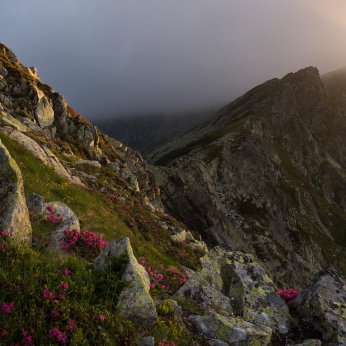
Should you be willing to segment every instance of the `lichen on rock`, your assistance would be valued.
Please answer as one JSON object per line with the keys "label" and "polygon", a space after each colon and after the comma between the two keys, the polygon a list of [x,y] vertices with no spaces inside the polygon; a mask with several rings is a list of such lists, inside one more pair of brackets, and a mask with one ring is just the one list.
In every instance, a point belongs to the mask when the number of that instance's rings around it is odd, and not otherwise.
{"label": "lichen on rock", "polygon": [[29,219],[29,215],[24,195],[24,189],[22,176],[17,164],[12,158],[9,152],[0,140],[0,229],[1,231],[5,229],[9,232],[10,237],[18,244],[24,242],[29,243],[31,242],[32,232],[31,224]]}
{"label": "lichen on rock", "polygon": [[150,283],[148,275],[143,266],[138,263],[133,253],[129,238],[122,238],[118,240],[111,242],[95,260],[94,265],[95,269],[102,270],[110,263],[110,257],[117,257],[123,255],[128,255],[129,261],[122,276],[122,279],[130,284],[120,294],[118,303],[119,313],[123,314],[125,318],[131,321],[143,329],[147,329],[154,325],[157,321],[157,315],[155,305],[149,293]]}
{"label": "lichen on rock", "polygon": [[203,316],[198,316],[192,315],[187,319],[194,324],[199,332],[207,339],[217,339],[226,343],[231,346],[265,346],[269,344],[272,333],[271,329],[262,325],[254,324],[233,317],[229,318],[217,314],[212,312],[210,312]]}

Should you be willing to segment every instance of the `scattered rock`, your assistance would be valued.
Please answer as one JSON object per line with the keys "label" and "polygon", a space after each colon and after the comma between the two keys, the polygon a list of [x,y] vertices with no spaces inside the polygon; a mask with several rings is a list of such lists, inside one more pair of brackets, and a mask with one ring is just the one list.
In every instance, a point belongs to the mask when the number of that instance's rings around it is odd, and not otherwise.
{"label": "scattered rock", "polygon": [[43,129],[53,124],[54,120],[54,113],[53,106],[51,100],[47,98],[43,92],[36,87],[32,87],[32,90],[31,95],[33,99],[34,104],[36,105],[35,114],[37,120],[41,128]]}
{"label": "scattered rock", "polygon": [[144,337],[141,339],[140,346],[154,346],[154,337],[148,336],[150,337]]}
{"label": "scattered rock", "polygon": [[148,275],[143,266],[139,264],[133,254],[132,248],[130,244],[129,238],[122,238],[109,244],[97,258],[95,259],[94,264],[95,269],[102,270],[110,263],[109,257],[113,256],[117,257],[124,254],[128,255],[129,259],[129,262],[122,277],[122,280],[129,282],[129,286],[124,289],[120,295],[118,305],[119,309],[119,313],[123,314],[125,318],[131,321],[143,329],[147,329],[154,325],[157,321],[157,315],[154,303],[149,293],[150,283]]}
{"label": "scattered rock", "polygon": [[331,265],[327,265],[315,276],[310,286],[304,289],[295,300],[296,302],[296,307],[301,313],[304,319],[311,323],[315,328],[322,333],[324,342],[329,346],[340,345],[346,345],[346,283]]}
{"label": "scattered rock", "polygon": [[11,157],[7,149],[0,140],[0,183],[1,181],[0,190],[0,231],[4,230],[4,229],[8,231],[11,238],[17,243],[24,242],[31,243],[32,230],[24,195],[24,189],[22,176],[17,164]]}
{"label": "scattered rock", "polygon": [[92,125],[84,125],[79,128],[77,135],[79,137],[77,138],[80,143],[84,145],[88,148],[97,148],[98,146],[99,141],[99,137],[97,133],[97,127]]}
{"label": "scattered rock", "polygon": [[29,128],[23,124],[15,118],[10,115],[0,115],[0,126],[8,126],[17,130],[21,132],[29,131]]}
{"label": "scattered rock", "polygon": [[191,277],[175,294],[175,296],[180,297],[187,298],[191,298],[203,307],[208,310],[214,311],[219,313],[226,314],[230,316],[233,312],[230,298],[224,295],[209,285],[202,285]]}
{"label": "scattered rock", "polygon": [[289,321],[290,317],[287,305],[279,296],[276,287],[260,265],[256,263],[252,255],[246,255],[240,252],[227,252],[225,261],[221,268],[221,274],[224,286],[223,289],[225,294],[233,299],[232,304],[233,308],[239,312],[245,320],[251,320],[255,323],[262,324],[274,329],[279,329],[281,333],[287,333],[289,328]]}
{"label": "scattered rock", "polygon": [[28,210],[33,212],[35,216],[36,215],[42,213],[43,213],[44,209],[43,207],[44,201],[43,197],[35,193],[33,193],[27,198],[26,202]]}
{"label": "scattered rock", "polygon": [[203,316],[198,316],[192,315],[187,319],[192,322],[196,327],[199,333],[200,333],[207,339],[216,339],[224,342],[232,346],[255,346],[259,345],[264,346],[268,345],[271,339],[272,331],[270,328],[260,325],[249,323],[237,318],[229,318],[210,312]]}
{"label": "scattered rock", "polygon": [[4,77],[5,78],[7,77],[8,73],[9,72],[5,69],[7,68],[4,68],[0,63],[0,75]]}
{"label": "scattered rock", "polygon": [[79,160],[74,163],[78,165],[81,164],[86,164],[91,165],[97,167],[101,167],[101,164],[97,161],[93,160],[95,161],[85,160]]}
{"label": "scattered rock", "polygon": [[[80,231],[80,226],[78,218],[74,212],[66,205],[60,202],[52,202],[43,204],[43,209],[47,218],[49,213],[54,212],[58,215],[62,216],[63,220],[52,232],[51,239],[49,245],[49,249],[57,249],[55,248],[61,249],[60,243],[64,237],[64,230],[68,230],[75,229]],[[53,207],[52,211],[45,209],[48,207]]]}
{"label": "scattered rock", "polygon": [[217,339],[211,339],[207,341],[208,345],[211,346],[229,346],[229,344]]}

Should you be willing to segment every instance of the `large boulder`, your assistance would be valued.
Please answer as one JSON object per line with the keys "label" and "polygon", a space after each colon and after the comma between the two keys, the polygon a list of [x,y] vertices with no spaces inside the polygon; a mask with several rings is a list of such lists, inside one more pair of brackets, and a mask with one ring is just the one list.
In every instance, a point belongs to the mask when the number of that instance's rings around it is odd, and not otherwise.
{"label": "large boulder", "polygon": [[[207,339],[215,340],[224,342],[228,345],[233,346],[265,346],[269,344],[272,333],[271,329],[262,325],[250,323],[237,318],[230,318],[211,312],[210,312],[203,316],[190,315],[188,320],[192,322],[200,333]],[[217,346],[217,343],[213,344]]]}
{"label": "large boulder", "polygon": [[33,102],[36,107],[35,112],[35,116],[41,128],[44,129],[44,128],[52,125],[54,121],[54,113],[52,101],[46,97],[44,93],[36,87],[32,87],[30,94],[30,95],[33,100]]}
{"label": "large boulder", "polygon": [[133,253],[129,238],[122,238],[109,244],[97,258],[95,259],[94,264],[95,269],[102,270],[106,268],[110,263],[110,257],[118,257],[125,254],[129,257],[129,261],[122,276],[122,280],[129,282],[129,286],[124,289],[120,295],[118,305],[119,309],[119,313],[123,314],[125,318],[133,322],[139,327],[147,329],[154,325],[157,321],[157,315],[155,305],[149,293],[150,283],[148,275],[143,266],[138,263]]}
{"label": "large boulder", "polygon": [[67,103],[64,98],[63,96],[58,93],[55,93],[56,97],[54,103],[54,116],[56,124],[64,134],[68,132],[67,113]]}
{"label": "large boulder", "polygon": [[43,209],[44,213],[47,218],[50,213],[54,212],[56,216],[62,216],[62,221],[52,232],[51,239],[49,245],[49,249],[61,249],[60,243],[64,237],[64,230],[69,230],[74,229],[80,231],[80,224],[78,218],[74,212],[66,205],[60,202],[53,201],[55,202],[43,203]]}
{"label": "large boulder", "polygon": [[217,312],[223,314],[232,315],[233,312],[230,298],[224,295],[209,285],[204,285],[200,284],[194,280],[189,279],[175,294],[175,296],[193,299],[195,301],[203,307],[208,310]]}
{"label": "large boulder", "polygon": [[267,275],[262,267],[255,261],[253,256],[248,254],[244,254],[240,252],[228,252],[224,263],[221,269],[221,274],[224,285],[224,293],[228,296],[232,298],[232,302],[233,308],[239,312],[245,320],[252,319],[254,323],[262,324],[274,329],[279,329],[281,333],[287,333],[289,328],[289,323],[290,317],[287,305],[279,296],[276,287],[272,281]]}
{"label": "large boulder", "polygon": [[22,176],[17,164],[11,157],[7,149],[0,140],[0,222],[0,230],[6,229],[9,233],[10,237],[17,243],[26,242],[31,242],[32,230],[24,195],[24,189]]}
{"label": "large boulder", "polygon": [[77,133],[77,138],[79,142],[88,148],[98,148],[99,138],[97,131],[97,127],[92,125],[87,125],[87,124],[80,127]]}
{"label": "large boulder", "polygon": [[35,215],[42,213],[43,213],[44,209],[44,201],[43,197],[35,193],[33,193],[27,198],[26,203],[29,211],[31,211]]}
{"label": "large boulder", "polygon": [[136,175],[132,173],[130,169],[126,167],[122,167],[119,172],[119,176],[123,179],[128,182],[131,187],[136,191],[140,191]]}
{"label": "large boulder", "polygon": [[29,128],[16,119],[10,115],[0,115],[0,126],[8,126],[13,128],[19,131],[24,132],[30,130]]}
{"label": "large boulder", "polygon": [[100,168],[101,166],[101,165],[98,161],[94,160],[79,160],[74,163],[77,165],[82,164],[86,164],[94,166]]}
{"label": "large boulder", "polygon": [[346,345],[346,283],[331,265],[327,265],[315,276],[310,286],[304,289],[295,300],[297,308],[306,320],[312,324],[316,329],[322,333],[323,337],[323,345],[333,346],[340,345]]}
{"label": "large boulder", "polygon": [[239,314],[246,320],[251,320],[257,323],[265,325],[273,329],[279,329],[281,333],[286,333],[289,328],[289,312],[286,304],[279,296],[276,288],[272,281],[266,274],[263,268],[255,262],[253,256],[239,252],[228,251],[225,247],[218,246],[214,248],[207,254],[200,259],[202,265],[202,269],[198,270],[189,280],[190,285],[197,283],[207,286],[210,285],[223,294],[231,299],[232,307],[235,312]]}

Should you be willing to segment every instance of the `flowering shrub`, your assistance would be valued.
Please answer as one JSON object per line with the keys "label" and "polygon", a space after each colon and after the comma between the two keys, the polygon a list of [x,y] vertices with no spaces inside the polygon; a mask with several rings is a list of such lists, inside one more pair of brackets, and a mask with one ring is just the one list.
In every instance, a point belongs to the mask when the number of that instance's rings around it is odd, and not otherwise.
{"label": "flowering shrub", "polygon": [[102,249],[110,243],[103,240],[102,237],[92,232],[86,231],[79,232],[78,230],[73,229],[71,230],[64,230],[64,240],[60,242],[60,244],[64,251],[71,253],[76,253],[80,256],[89,260],[92,260],[101,253]]}
{"label": "flowering shrub", "polygon": [[278,291],[278,293],[282,299],[284,299],[287,304],[294,305],[295,303],[294,299],[298,296],[298,292],[296,288],[294,288],[292,289],[282,290]]}
{"label": "flowering shrub", "polygon": [[53,345],[69,345],[96,344],[122,346],[134,346],[139,335],[131,322],[125,321],[116,312],[118,297],[123,288],[127,284],[120,280],[124,269],[128,262],[128,258],[120,263],[116,261],[114,265],[115,271],[95,271],[82,260],[74,256],[47,259],[44,255],[25,246],[17,248],[12,244],[7,242],[7,232],[1,231],[0,236],[0,243],[4,242],[8,247],[7,252],[0,252],[0,345],[16,346]]}
{"label": "flowering shrub", "polygon": [[54,338],[58,341],[60,342],[60,341],[64,343],[66,342],[67,337],[65,332],[62,333],[58,328],[53,328],[55,329],[49,330],[49,338]]}
{"label": "flowering shrub", "polygon": [[142,257],[142,261],[139,263],[144,267],[147,272],[149,276],[150,282],[150,288],[153,290],[162,290],[166,291],[170,290],[170,293],[177,291],[185,282],[187,282],[190,277],[189,275],[186,275],[175,269],[164,269],[163,264],[158,265],[156,269],[150,265],[150,261],[145,259],[145,257]]}
{"label": "flowering shrub", "polygon": [[2,252],[6,252],[6,251],[8,247],[8,246],[6,242],[6,237],[8,236],[8,232],[7,230],[3,230],[1,233],[2,237],[0,237],[0,249]]}
{"label": "flowering shrub", "polygon": [[[62,222],[63,220],[63,216],[58,213],[58,214],[53,211],[53,206],[48,206],[47,205],[46,210],[50,212],[47,217],[49,222],[54,223],[57,221]],[[32,215],[31,213],[30,215]]]}

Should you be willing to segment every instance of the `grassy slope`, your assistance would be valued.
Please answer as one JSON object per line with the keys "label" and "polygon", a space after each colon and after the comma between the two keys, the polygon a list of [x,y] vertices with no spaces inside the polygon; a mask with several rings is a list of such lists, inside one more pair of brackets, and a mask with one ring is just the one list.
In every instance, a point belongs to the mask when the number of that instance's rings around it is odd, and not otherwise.
{"label": "grassy slope", "polygon": [[[169,232],[161,227],[161,222],[157,218],[167,221],[167,216],[157,212],[156,218],[143,200],[144,196],[127,188],[127,184],[114,177],[106,177],[111,173],[98,168],[100,175],[98,179],[108,179],[108,183],[113,185],[116,190],[115,194],[126,199],[126,204],[114,199],[110,202],[108,193],[103,195],[98,190],[87,190],[66,181],[36,159],[23,147],[19,145],[5,135],[0,133],[0,138],[20,167],[23,177],[26,197],[34,192],[44,197],[46,202],[59,201],[69,206],[78,216],[81,222],[81,229],[90,231],[102,235],[103,239],[110,241],[123,237],[129,237],[135,254],[138,259],[143,255],[153,268],[157,268],[159,264],[163,264],[163,268],[179,269],[181,264],[197,269],[199,253],[193,251],[183,244],[177,245],[171,242]],[[1,268],[2,277],[7,278],[7,282],[15,284],[17,275],[32,283],[32,275],[35,270],[47,278],[38,285],[32,286],[34,290],[41,293],[45,287],[52,288],[59,282],[55,272],[57,268],[68,268],[80,266],[79,271],[88,271],[88,262],[78,258],[72,266],[59,256],[52,256],[44,250],[28,250],[31,254],[27,256],[26,260],[30,265],[31,269],[22,266],[23,257],[18,253],[18,272],[13,271],[12,264],[3,262]],[[168,337],[178,345],[184,345],[188,339],[191,345],[191,338],[181,338],[182,332],[172,318],[168,318],[154,327],[148,334],[160,337]],[[84,292],[73,300],[75,304],[64,323],[65,327],[68,319],[79,322],[80,317],[77,312],[79,304],[85,303],[86,314],[93,306],[90,302],[91,297]],[[34,320],[29,323],[23,321],[12,334],[13,340],[19,342],[19,330],[34,328],[39,334],[44,332],[42,328],[32,327],[38,323]],[[114,314],[113,308],[106,310],[104,305],[100,304],[95,316],[85,328],[95,328],[91,326],[97,322],[97,314]],[[75,345],[82,345],[85,339],[94,344],[98,334],[88,334],[85,329],[79,328],[84,337],[80,336],[81,342]],[[124,327],[118,326],[123,332],[118,335],[119,340],[127,335],[133,327],[124,322]],[[170,295],[158,288],[152,291],[153,298],[166,298]],[[70,284],[78,285],[78,278],[70,276]],[[42,227],[33,226],[34,234],[42,231]],[[8,322],[0,320],[0,331]],[[36,335],[36,345],[49,345],[48,341],[38,344]],[[133,338],[129,338],[128,344],[131,345],[135,342]],[[95,286],[95,277],[88,283]],[[190,310],[196,308],[188,306],[188,302],[183,302]],[[174,219],[168,219],[174,224],[179,224]],[[109,328],[114,329],[116,334],[117,329],[110,324]],[[11,295],[6,301],[14,300]],[[40,299],[34,296],[33,301],[39,305],[35,299]],[[45,233],[50,230],[43,227]],[[27,309],[23,307],[24,316]],[[17,325],[16,319],[11,323]],[[134,225],[130,226],[133,217]],[[112,319],[118,320],[114,315]],[[114,345],[119,344],[113,340]],[[190,333],[185,331],[186,336]],[[71,258],[67,261],[73,262]],[[43,235],[39,233],[35,236]],[[45,267],[41,269],[43,263]]]}

